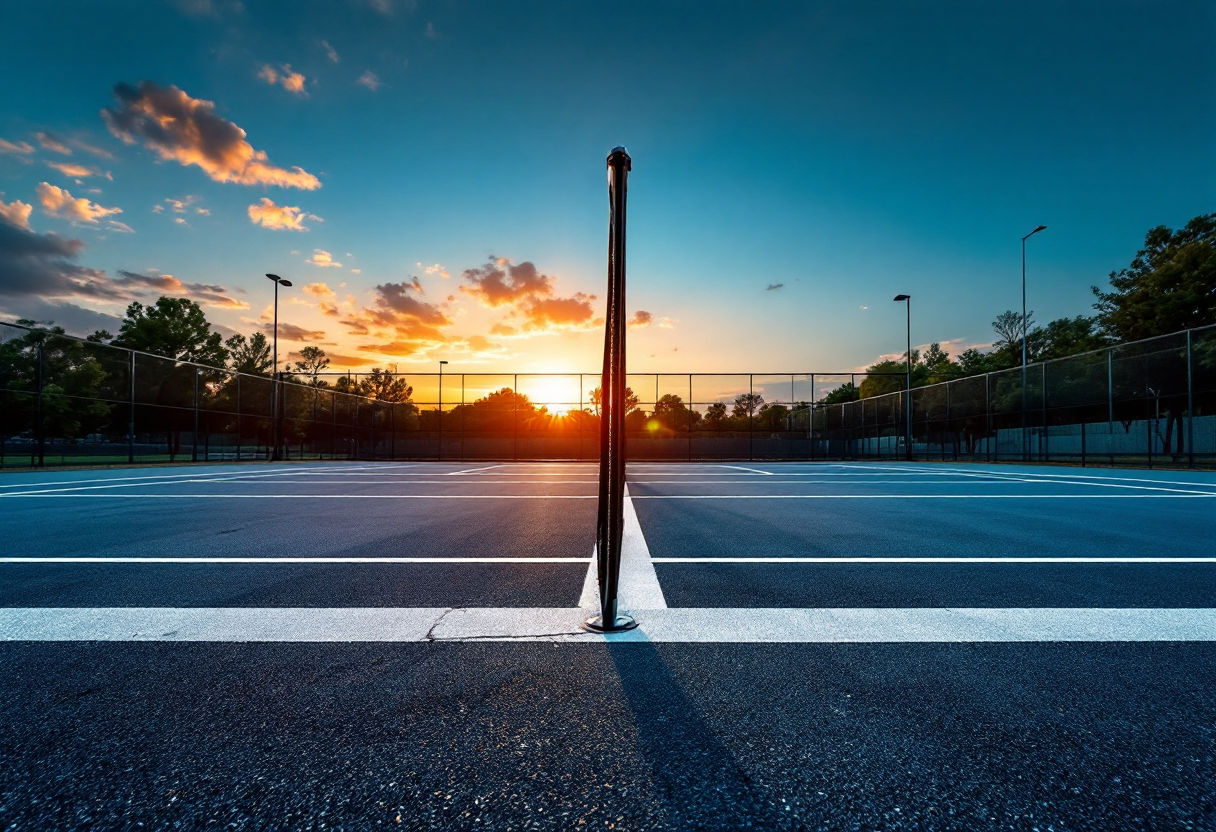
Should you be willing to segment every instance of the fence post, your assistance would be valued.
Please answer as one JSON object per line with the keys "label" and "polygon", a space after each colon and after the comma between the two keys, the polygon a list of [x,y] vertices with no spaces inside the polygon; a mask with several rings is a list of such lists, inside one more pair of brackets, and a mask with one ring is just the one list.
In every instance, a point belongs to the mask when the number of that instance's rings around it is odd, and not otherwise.
{"label": "fence post", "polygon": [[749,374],[749,389],[748,412],[749,438],[749,461],[754,460],[753,442],[754,444],[754,422],[753,418],[754,402],[754,375]]}
{"label": "fence post", "polygon": [[201,369],[196,368],[194,380],[194,408],[193,421],[192,444],[192,462],[198,462],[198,441],[199,423],[200,383]]}
{"label": "fence post", "polygon": [[518,461],[518,374],[513,374],[512,398],[513,404],[513,461]]}
{"label": "fence post", "polygon": [[1040,453],[1042,462],[1050,462],[1049,439],[1047,424],[1046,372],[1046,362],[1040,363],[1041,369],[1041,428]]}
{"label": "fence post", "polygon": [[35,425],[37,440],[37,467],[44,467],[45,447],[44,404],[43,400],[45,367],[44,366],[44,342],[40,341],[38,345],[36,373],[36,386],[37,392]]}
{"label": "fence post", "polygon": [[1113,349],[1107,349],[1108,389],[1108,451],[1110,458],[1110,465],[1114,464],[1114,441],[1113,425],[1114,421],[1113,410]]}
{"label": "fence post", "polygon": [[815,445],[813,433],[814,395],[815,391],[815,373],[810,373],[810,398],[808,410],[808,431],[809,453],[809,459],[814,462],[815,456]]}
{"label": "fence post", "polygon": [[129,464],[134,464],[135,420],[135,383],[136,361],[136,352],[130,352],[129,371],[130,376],[129,381],[128,448],[128,458]]}
{"label": "fence post", "polygon": [[1195,468],[1194,440],[1193,423],[1194,415],[1192,359],[1192,332],[1187,330],[1187,360],[1186,364],[1187,370],[1187,433],[1188,467]]}

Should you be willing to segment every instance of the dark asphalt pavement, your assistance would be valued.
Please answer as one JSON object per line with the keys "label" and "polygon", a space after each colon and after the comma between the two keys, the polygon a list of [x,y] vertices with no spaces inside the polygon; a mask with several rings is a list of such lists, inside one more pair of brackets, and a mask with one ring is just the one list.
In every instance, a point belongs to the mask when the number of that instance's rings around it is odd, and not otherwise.
{"label": "dark asphalt pavement", "polygon": [[[0,642],[0,830],[53,829],[762,829],[1087,830],[1216,828],[1216,642],[1154,643],[721,644]],[[592,552],[596,509],[593,465],[380,465],[369,463],[22,473],[0,477],[0,496],[0,533],[5,557],[587,558]],[[653,558],[762,557],[1216,557],[1216,476],[1188,472],[1098,472],[1056,468],[754,464],[749,472],[710,465],[634,466],[629,491]],[[0,607],[575,606],[589,565],[585,563],[0,563]],[[670,607],[1215,607],[1216,564],[774,563],[658,562],[655,569]]]}
{"label": "dark asphalt pavement", "polygon": [[92,644],[0,644],[0,760],[0,813],[6,829],[267,828],[353,829],[995,829],[1034,830],[1208,829],[1216,823],[1216,645],[653,645],[421,644],[386,645]]}

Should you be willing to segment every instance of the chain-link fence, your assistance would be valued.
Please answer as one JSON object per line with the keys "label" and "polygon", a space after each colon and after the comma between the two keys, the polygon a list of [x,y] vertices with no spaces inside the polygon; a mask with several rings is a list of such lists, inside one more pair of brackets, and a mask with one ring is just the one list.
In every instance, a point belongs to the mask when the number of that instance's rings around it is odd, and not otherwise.
{"label": "chain-link fence", "polygon": [[[0,466],[268,459],[275,455],[289,459],[596,460],[599,452],[599,375],[583,374],[325,374],[287,377],[278,387],[270,377],[240,374],[9,324],[0,326]],[[634,460],[724,460],[902,459],[920,459],[1070,462],[1100,464],[1216,464],[1216,326],[1047,362],[913,389],[909,417],[903,374],[629,374],[632,409],[626,417],[627,453]]]}

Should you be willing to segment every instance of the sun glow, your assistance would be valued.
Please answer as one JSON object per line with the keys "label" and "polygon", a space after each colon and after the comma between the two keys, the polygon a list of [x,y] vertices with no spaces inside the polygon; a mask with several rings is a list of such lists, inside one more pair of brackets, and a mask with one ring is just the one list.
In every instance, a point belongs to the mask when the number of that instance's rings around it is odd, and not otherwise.
{"label": "sun glow", "polygon": [[589,391],[580,391],[580,377],[576,375],[564,375],[542,376],[520,376],[518,383],[519,392],[527,396],[529,400],[538,406],[545,406],[552,415],[563,417],[580,408],[580,397],[585,398]]}

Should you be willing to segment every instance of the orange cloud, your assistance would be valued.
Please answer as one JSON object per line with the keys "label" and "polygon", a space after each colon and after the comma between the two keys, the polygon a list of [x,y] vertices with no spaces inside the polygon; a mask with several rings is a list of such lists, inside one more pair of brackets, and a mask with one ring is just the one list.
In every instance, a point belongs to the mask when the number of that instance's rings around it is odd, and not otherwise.
{"label": "orange cloud", "polygon": [[[92,176],[99,176],[103,175],[100,171],[94,168],[83,165],[72,163],[65,163],[48,161],[44,163],[49,167],[65,175],[74,178],[86,178]],[[113,179],[109,174],[104,174],[106,178]]]}
{"label": "orange cloud", "polygon": [[304,261],[309,264],[320,267],[328,267],[341,268],[342,264],[333,260],[331,253],[320,249],[315,249],[312,257]]}
{"label": "orange cloud", "polygon": [[35,152],[35,148],[25,141],[14,143],[0,139],[0,153],[19,155],[27,155]]}
{"label": "orange cloud", "polygon": [[597,325],[592,304],[596,296],[579,292],[569,297],[554,297],[555,277],[540,273],[531,261],[515,264],[510,259],[491,256],[490,262],[479,268],[465,270],[461,276],[467,283],[460,289],[492,308],[509,307],[509,318],[523,318],[519,326],[501,321],[492,329],[492,333],[507,336],[561,330],[582,329]]}
{"label": "orange cloud", "polygon": [[83,198],[75,198],[67,191],[42,181],[36,188],[44,212],[49,216],[92,224],[96,224],[98,220],[112,214],[122,213],[122,209],[104,207]]}
{"label": "orange cloud", "polygon": [[29,223],[29,218],[33,210],[31,205],[17,200],[7,204],[0,200],[0,218],[12,225],[27,231],[31,230]]}
{"label": "orange cloud", "polygon": [[137,88],[125,83],[116,85],[114,92],[118,107],[102,109],[102,116],[111,132],[127,144],[142,143],[166,160],[174,160],[185,166],[198,165],[213,181],[268,185],[312,190],[322,186],[318,178],[298,167],[287,169],[272,165],[264,151],[255,150],[245,139],[247,133],[234,123],[216,115],[214,102],[193,98],[175,86],[162,87],[144,80]]}
{"label": "orange cloud", "polygon": [[198,283],[185,283],[172,275],[155,272],[147,274],[118,270],[119,277],[112,282],[133,295],[146,292],[188,295],[192,298],[217,308],[240,310],[250,308],[249,304],[229,296],[225,287],[218,285]]}
{"label": "orange cloud", "polygon": [[317,282],[304,285],[302,289],[305,293],[310,294],[316,297],[320,300],[332,300],[336,298],[335,292],[326,284],[322,282]]}
{"label": "orange cloud", "polygon": [[263,64],[256,76],[272,85],[278,84],[288,91],[306,98],[305,83],[306,79],[304,75],[291,69],[290,64],[284,64],[278,70],[267,64]]}
{"label": "orange cloud", "polygon": [[453,321],[440,306],[418,300],[411,293],[422,293],[416,278],[410,283],[389,283],[377,286],[374,306],[351,314],[341,321],[353,335],[370,336],[384,342],[359,346],[360,351],[401,357],[423,353],[448,343],[448,336],[441,330],[452,325]]}
{"label": "orange cloud", "polygon": [[628,326],[633,327],[645,327],[651,324],[653,320],[653,316],[650,312],[642,310],[638,310],[628,322]]}
{"label": "orange cloud", "polygon": [[276,205],[272,200],[262,197],[259,203],[248,206],[248,213],[250,220],[254,223],[273,230],[287,230],[304,232],[310,229],[302,223],[307,219],[322,222],[320,217],[305,212],[297,207]]}
{"label": "orange cloud", "polygon": [[47,150],[64,155],[72,155],[72,149],[65,144],[56,137],[49,133],[43,132],[39,132],[34,135],[41,147]]}

